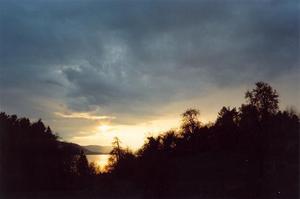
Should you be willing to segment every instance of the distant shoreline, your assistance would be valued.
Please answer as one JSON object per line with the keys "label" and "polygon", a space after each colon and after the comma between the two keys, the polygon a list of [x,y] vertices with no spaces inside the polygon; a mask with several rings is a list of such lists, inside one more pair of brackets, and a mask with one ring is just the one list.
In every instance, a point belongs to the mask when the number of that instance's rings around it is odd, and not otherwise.
{"label": "distant shoreline", "polygon": [[110,155],[110,153],[100,153],[94,152],[96,153],[85,153],[85,155]]}

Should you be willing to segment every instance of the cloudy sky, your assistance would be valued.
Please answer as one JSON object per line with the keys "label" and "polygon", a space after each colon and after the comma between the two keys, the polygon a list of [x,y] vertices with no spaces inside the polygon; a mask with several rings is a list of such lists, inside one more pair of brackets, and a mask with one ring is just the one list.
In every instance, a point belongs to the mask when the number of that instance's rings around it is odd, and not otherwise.
{"label": "cloudy sky", "polygon": [[65,140],[83,144],[92,144],[109,145],[113,136],[119,136],[125,145],[136,147],[143,143],[144,137],[177,126],[180,115],[186,108],[195,107],[200,110],[202,122],[214,121],[217,113],[223,105],[230,106],[238,106],[244,102],[244,94],[247,89],[251,89],[256,81],[262,80],[269,83],[279,91],[282,110],[292,105],[299,110],[300,106],[299,81],[300,77],[299,60],[299,2],[295,0],[286,1],[274,0],[255,1],[250,0],[214,1],[118,1],[68,0],[24,1],[0,0],[0,105],[1,111],[28,117],[34,120],[40,118]]}

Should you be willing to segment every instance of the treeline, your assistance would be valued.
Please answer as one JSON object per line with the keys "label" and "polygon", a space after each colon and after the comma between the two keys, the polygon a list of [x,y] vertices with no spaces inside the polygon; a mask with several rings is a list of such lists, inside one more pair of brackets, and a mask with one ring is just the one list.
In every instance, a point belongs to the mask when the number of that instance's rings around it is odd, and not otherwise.
{"label": "treeline", "polygon": [[294,111],[280,111],[278,104],[278,94],[272,87],[263,82],[258,82],[253,90],[245,93],[246,103],[237,108],[223,107],[218,114],[216,122],[212,124],[204,125],[199,120],[199,111],[191,108],[182,114],[182,120],[181,129],[177,131],[172,130],[155,137],[148,137],[144,145],[137,153],[133,153],[129,150],[120,147],[119,140],[115,138],[111,161],[108,169],[112,178],[119,182],[119,187],[124,187],[124,194],[130,192],[153,198],[161,197],[182,198],[190,197],[201,198],[298,198],[299,178],[299,118]]}
{"label": "treeline", "polygon": [[[155,137],[148,137],[141,149],[134,153],[128,149],[121,147],[120,139],[116,138],[113,143],[114,148],[111,152],[111,157],[106,173],[97,173],[94,165],[89,165],[83,151],[74,144],[62,142],[53,132],[40,121],[32,123],[27,118],[18,118],[14,115],[10,116],[4,113],[0,113],[0,188],[3,193],[12,193],[19,192],[21,197],[25,192],[60,193],[52,197],[87,198],[219,198],[299,198],[299,116],[292,110],[283,111],[279,110],[279,97],[277,91],[264,82],[257,82],[255,88],[245,93],[246,102],[237,108],[223,107],[214,123],[204,125],[199,119],[199,111],[195,109],[189,109],[182,114],[182,122],[179,130],[171,130]],[[45,198],[45,195],[38,195],[35,198]]]}
{"label": "treeline", "polygon": [[93,175],[94,170],[89,167],[86,157],[81,149],[75,144],[63,142],[58,140],[58,136],[54,134],[50,128],[45,126],[41,120],[31,123],[29,119],[25,118],[19,118],[15,115],[10,116],[2,112],[0,116],[0,196],[6,193],[31,192],[35,192],[67,190],[73,190],[83,187],[88,182],[88,178]]}

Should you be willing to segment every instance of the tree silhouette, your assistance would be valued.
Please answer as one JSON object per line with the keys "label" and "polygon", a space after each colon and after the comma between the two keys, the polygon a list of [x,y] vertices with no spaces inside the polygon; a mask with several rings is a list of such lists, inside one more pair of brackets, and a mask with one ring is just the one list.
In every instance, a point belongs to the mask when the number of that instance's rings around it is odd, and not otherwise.
{"label": "tree silhouette", "polygon": [[218,142],[220,147],[224,149],[233,149],[236,147],[238,136],[238,113],[236,110],[236,108],[230,109],[230,107],[223,107],[218,114],[218,117],[215,123],[215,127],[218,132]]}
{"label": "tree silhouette", "polygon": [[237,126],[238,120],[238,111],[237,113],[236,108],[230,109],[230,107],[222,107],[222,108],[218,114],[218,119],[217,117],[216,124],[214,125],[226,128],[235,128]]}
{"label": "tree silhouette", "polygon": [[134,161],[135,157],[131,150],[128,148],[125,149],[120,146],[121,142],[119,138],[118,137],[114,137],[113,142],[112,141],[113,148],[111,152],[110,153],[111,157],[109,159],[109,163],[106,167],[106,170],[109,172],[113,170],[117,173],[121,173],[121,175],[126,174],[124,175],[129,175],[124,173],[124,170],[127,170]]}
{"label": "tree silhouette", "polygon": [[251,91],[247,91],[245,95],[245,97],[248,101],[248,103],[255,107],[261,115],[262,117],[271,114],[275,114],[278,110],[279,106],[278,105],[278,96],[279,98],[277,91],[273,89],[270,85],[264,82],[257,82],[255,85],[257,86]]}
{"label": "tree silhouette", "polygon": [[196,131],[196,129],[200,127],[200,122],[198,118],[200,114],[200,112],[196,109],[187,109],[182,115],[182,126],[181,126],[183,131],[183,135],[189,137]]}
{"label": "tree silhouette", "polygon": [[113,149],[110,154],[114,157],[117,162],[121,159],[122,153],[122,149],[120,145],[121,142],[120,141],[118,137],[114,137],[112,144],[113,148]]}
{"label": "tree silhouette", "polygon": [[[216,122],[209,125],[200,125],[199,117],[199,111],[195,109],[189,109],[182,114],[182,123],[180,131],[169,131],[154,137],[148,137],[143,146],[136,154],[136,158],[132,158],[127,164],[115,163],[115,167],[111,170],[111,174],[117,174],[123,180],[131,183],[139,190],[148,197],[187,197],[200,198],[204,197],[211,198],[269,198],[281,196],[288,198],[298,197],[297,187],[299,178],[291,176],[298,175],[298,157],[299,119],[297,114],[278,111],[278,93],[266,83],[258,82],[252,91],[247,91],[245,96],[247,103],[238,108],[223,107],[219,112]],[[123,174],[131,172],[130,176]]]}

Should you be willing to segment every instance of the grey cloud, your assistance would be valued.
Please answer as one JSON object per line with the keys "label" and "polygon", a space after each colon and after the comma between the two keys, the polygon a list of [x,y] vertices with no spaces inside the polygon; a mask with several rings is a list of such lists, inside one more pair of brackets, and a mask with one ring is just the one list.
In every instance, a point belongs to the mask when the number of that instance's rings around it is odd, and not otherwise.
{"label": "grey cloud", "polygon": [[[284,74],[296,71],[299,66],[299,7],[296,1],[283,2],[275,1],[242,1],[132,1],[128,2],[116,1],[8,1],[2,1],[1,6],[0,91],[12,89],[18,101],[25,95],[33,96],[40,95],[53,99],[58,98],[70,109],[76,111],[91,111],[99,106],[102,112],[119,116],[130,115],[157,115],[160,107],[177,100],[184,100],[189,97],[205,95],[211,86],[230,87],[259,80],[271,81]],[[1,100],[6,108],[14,105],[8,100]]]}

